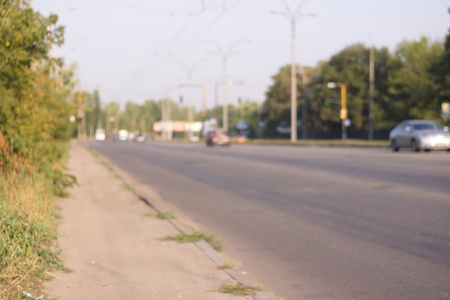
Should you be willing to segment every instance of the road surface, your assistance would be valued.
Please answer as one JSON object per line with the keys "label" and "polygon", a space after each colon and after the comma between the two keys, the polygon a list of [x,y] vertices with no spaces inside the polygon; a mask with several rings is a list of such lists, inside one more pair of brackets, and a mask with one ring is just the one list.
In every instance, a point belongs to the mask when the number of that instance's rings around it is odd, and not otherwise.
{"label": "road surface", "polygon": [[164,199],[185,213],[207,232],[217,234],[224,243],[226,252],[239,261],[265,286],[281,297],[291,300],[308,299],[333,300],[364,299],[401,300],[450,299],[450,152],[412,153],[404,151],[393,153],[385,149],[371,149],[233,145],[229,148],[207,148],[202,144],[150,142],[146,143],[120,142],[88,142],[91,146],[141,182],[158,190]]}

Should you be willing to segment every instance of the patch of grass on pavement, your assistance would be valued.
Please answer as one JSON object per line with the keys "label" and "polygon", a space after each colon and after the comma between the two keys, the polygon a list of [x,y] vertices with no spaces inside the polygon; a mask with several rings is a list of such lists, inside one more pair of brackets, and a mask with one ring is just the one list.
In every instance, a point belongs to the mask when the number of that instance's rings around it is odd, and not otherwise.
{"label": "patch of grass on pavement", "polygon": [[[133,191],[133,188],[129,185],[125,183],[122,185],[122,186],[125,191]],[[116,177],[119,178],[120,180],[120,177]]]}
{"label": "patch of grass on pavement", "polygon": [[105,166],[110,172],[115,172],[115,169],[114,168],[109,162],[101,160],[100,163],[101,164]]}
{"label": "patch of grass on pavement", "polygon": [[256,292],[262,290],[259,287],[245,286],[241,284],[231,285],[230,285],[225,284],[220,287],[219,291],[223,293],[230,294],[237,296],[247,296],[252,295]]}
{"label": "patch of grass on pavement", "polygon": [[175,215],[173,213],[167,212],[159,212],[155,214],[145,214],[146,217],[154,218],[162,220],[166,220],[175,219]]}
{"label": "patch of grass on pavement", "polygon": [[217,240],[215,235],[207,235],[204,233],[198,232],[194,232],[196,233],[190,234],[181,233],[174,236],[168,236],[164,238],[160,239],[166,241],[175,241],[179,243],[192,243],[197,242],[201,240],[205,240],[211,247],[217,251],[222,251],[222,247],[221,242]]}
{"label": "patch of grass on pavement", "polygon": [[235,264],[228,262],[226,262],[218,267],[220,268],[218,269],[222,270],[229,269],[233,269],[234,265]]}

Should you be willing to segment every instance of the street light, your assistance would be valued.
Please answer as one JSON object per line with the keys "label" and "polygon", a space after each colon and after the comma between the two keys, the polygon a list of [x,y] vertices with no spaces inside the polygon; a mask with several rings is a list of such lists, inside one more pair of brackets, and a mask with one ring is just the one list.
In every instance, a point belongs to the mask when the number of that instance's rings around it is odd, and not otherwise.
{"label": "street light", "polygon": [[227,79],[227,63],[230,56],[238,54],[237,52],[233,52],[233,48],[239,44],[251,41],[247,39],[242,39],[244,40],[239,40],[235,42],[228,47],[226,51],[222,47],[216,43],[212,41],[208,40],[200,40],[203,42],[209,43],[216,47],[218,51],[208,51],[208,54],[214,54],[218,55],[222,58],[223,64],[223,72],[222,81],[224,86],[223,91],[223,128],[226,132],[228,129],[228,114],[227,91],[227,87],[229,83]]}
{"label": "street light", "polygon": [[373,141],[374,137],[374,86],[375,78],[374,73],[375,69],[374,60],[374,50],[372,45],[370,48],[370,57],[369,86],[369,134],[368,139]]}
{"label": "street light", "polygon": [[348,121],[346,121],[348,117],[347,103],[346,94],[346,85],[342,83],[328,82],[327,87],[331,89],[335,88],[340,87],[341,91],[341,104],[340,117],[342,121],[342,139],[345,140],[347,139],[347,130],[346,130]]}
{"label": "street light", "polygon": [[300,3],[294,12],[290,7],[284,0],[281,0],[287,9],[283,12],[275,11],[271,11],[271,14],[275,14],[285,16],[290,23],[291,27],[291,142],[296,142],[297,138],[297,97],[296,74],[297,74],[295,60],[295,51],[296,27],[297,19],[303,16],[315,16],[315,14],[302,14],[300,8],[305,2]]}
{"label": "street light", "polygon": [[[180,63],[188,74],[188,81],[187,85],[188,89],[188,121],[191,125],[193,121],[193,112],[191,92],[192,82],[192,76],[193,72],[198,65],[202,63],[207,61],[206,59],[202,59],[197,61],[193,64],[189,66],[185,63],[179,60],[174,60],[179,63]],[[192,137],[192,133],[191,129],[188,133],[189,139],[193,138]]]}

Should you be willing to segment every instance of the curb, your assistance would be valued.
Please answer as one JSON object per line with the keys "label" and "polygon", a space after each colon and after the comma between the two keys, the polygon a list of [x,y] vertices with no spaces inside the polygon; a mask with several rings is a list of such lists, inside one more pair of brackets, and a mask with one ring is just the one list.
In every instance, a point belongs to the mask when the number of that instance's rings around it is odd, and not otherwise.
{"label": "curb", "polygon": [[[130,190],[137,198],[160,214],[168,211],[163,203],[163,198],[155,191],[147,187],[136,187],[130,175],[118,167],[100,153],[89,147],[83,143],[84,148],[88,148],[89,152],[94,152],[103,159],[114,165],[114,171],[112,171]],[[208,244],[205,240],[193,243],[198,248],[212,261],[218,266],[222,265],[227,262],[225,258]],[[245,286],[258,287],[258,284],[249,278],[240,271],[231,269],[225,269],[224,272],[231,278],[240,284]],[[177,219],[169,219],[168,221],[178,232],[186,234],[193,234],[194,230],[193,229],[181,224]],[[265,290],[255,292],[251,297],[255,300],[275,300]],[[154,199],[154,201],[150,201],[149,199]]]}

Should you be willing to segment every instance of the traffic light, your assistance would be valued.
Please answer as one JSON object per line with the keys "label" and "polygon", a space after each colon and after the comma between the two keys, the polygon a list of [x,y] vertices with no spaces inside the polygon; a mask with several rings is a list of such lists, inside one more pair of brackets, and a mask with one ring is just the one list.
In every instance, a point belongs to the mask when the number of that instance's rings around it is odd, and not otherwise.
{"label": "traffic light", "polygon": [[326,100],[325,100],[324,104],[326,107],[330,106],[330,101]]}
{"label": "traffic light", "polygon": [[179,103],[182,104],[183,104],[183,95],[180,95],[179,99]]}

